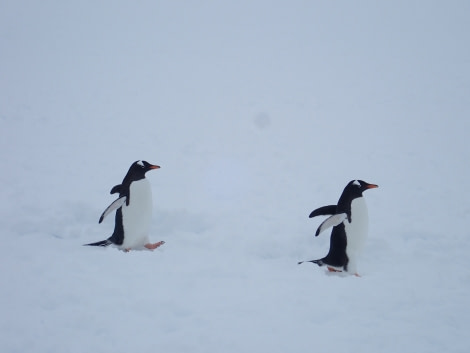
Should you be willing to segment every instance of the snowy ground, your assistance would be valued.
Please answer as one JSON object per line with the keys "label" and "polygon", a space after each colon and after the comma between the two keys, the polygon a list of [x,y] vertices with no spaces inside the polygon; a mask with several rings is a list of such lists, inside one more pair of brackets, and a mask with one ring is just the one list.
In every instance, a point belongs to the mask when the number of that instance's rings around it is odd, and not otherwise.
{"label": "snowy ground", "polygon": [[[211,2],[142,4],[37,2],[4,1],[0,6],[0,149],[2,197],[0,220],[4,249],[0,262],[0,340],[3,352],[310,352],[469,352],[470,344],[469,202],[470,65],[468,3],[453,1],[436,5],[410,1],[358,6],[348,2],[290,2],[283,5],[266,1],[238,2],[232,5]],[[369,207],[370,235],[360,266],[361,278],[330,275],[321,268],[296,262],[326,255],[329,235],[313,236],[321,218],[307,218],[312,209],[335,202],[348,181],[358,178],[380,185],[365,194]],[[142,158],[163,167],[148,174],[155,200],[151,240],[167,242],[156,252],[130,252],[84,247],[80,245],[107,238],[113,230],[113,217],[98,225],[100,214],[113,199],[108,190],[122,180],[131,162]]]}

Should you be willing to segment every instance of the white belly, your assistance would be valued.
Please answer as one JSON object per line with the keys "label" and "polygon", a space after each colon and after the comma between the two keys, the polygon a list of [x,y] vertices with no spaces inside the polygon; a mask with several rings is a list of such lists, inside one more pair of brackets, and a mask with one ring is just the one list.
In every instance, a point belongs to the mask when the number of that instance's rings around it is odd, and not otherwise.
{"label": "white belly", "polygon": [[357,273],[357,260],[364,247],[368,232],[368,212],[364,197],[353,199],[351,206],[351,223],[346,219],[344,222],[347,239],[347,244],[346,253],[349,259],[348,272]]}
{"label": "white belly", "polygon": [[124,241],[120,248],[123,249],[133,249],[140,248],[149,242],[149,233],[152,215],[152,197],[150,184],[146,178],[145,178],[138,181],[131,183],[129,195],[130,201],[129,206],[124,205],[122,208],[124,235]]}

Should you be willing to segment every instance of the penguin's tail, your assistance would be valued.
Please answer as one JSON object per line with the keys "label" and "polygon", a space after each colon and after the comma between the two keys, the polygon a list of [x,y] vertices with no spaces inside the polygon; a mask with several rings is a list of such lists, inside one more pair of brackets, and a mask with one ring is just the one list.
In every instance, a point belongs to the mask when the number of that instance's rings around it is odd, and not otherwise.
{"label": "penguin's tail", "polygon": [[305,262],[310,262],[318,265],[319,266],[323,266],[324,264],[322,260],[320,258],[319,260],[315,260],[305,261],[298,262],[298,266],[299,265]]}
{"label": "penguin's tail", "polygon": [[85,246],[99,246],[106,247],[112,244],[114,244],[109,240],[102,240],[104,241],[99,241],[94,243],[86,244],[83,245]]}

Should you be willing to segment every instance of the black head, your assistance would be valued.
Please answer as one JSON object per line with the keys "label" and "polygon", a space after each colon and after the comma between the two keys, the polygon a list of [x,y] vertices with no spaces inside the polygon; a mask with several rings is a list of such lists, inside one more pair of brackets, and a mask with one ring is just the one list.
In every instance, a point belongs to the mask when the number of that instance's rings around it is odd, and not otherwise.
{"label": "black head", "polygon": [[352,200],[356,198],[362,197],[362,193],[367,190],[372,188],[376,188],[379,186],[374,184],[370,184],[361,180],[353,180],[348,183],[344,189],[342,194],[339,199],[337,207],[338,207],[337,211],[346,212],[349,214]]}
{"label": "black head", "polygon": [[353,180],[348,183],[343,192],[344,193],[346,192],[352,195],[358,195],[355,197],[360,197],[364,191],[368,190],[369,189],[376,188],[379,186],[375,184],[370,184],[364,181],[360,180]]}
{"label": "black head", "polygon": [[127,172],[126,178],[130,178],[132,180],[137,180],[145,178],[145,173],[151,170],[160,168],[161,167],[157,165],[153,165],[147,162],[147,161],[140,160],[135,162],[134,162],[129,169],[128,174]]}
{"label": "black head", "polygon": [[361,180],[351,180],[346,186],[343,191],[338,201],[337,212],[346,212],[349,217],[351,210],[351,201],[359,197],[362,197],[362,193],[367,190],[375,188],[378,188],[378,185],[366,183],[365,181]]}

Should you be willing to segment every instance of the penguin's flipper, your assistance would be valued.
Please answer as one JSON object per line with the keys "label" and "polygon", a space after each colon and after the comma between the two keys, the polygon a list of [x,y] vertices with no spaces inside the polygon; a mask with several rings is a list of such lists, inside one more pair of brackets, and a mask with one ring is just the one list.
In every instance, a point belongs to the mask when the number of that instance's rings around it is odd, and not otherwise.
{"label": "penguin's flipper", "polygon": [[117,185],[116,185],[111,189],[110,194],[119,193],[121,192],[121,184]]}
{"label": "penguin's flipper", "polygon": [[338,225],[342,222],[347,218],[347,214],[345,213],[339,213],[341,214],[336,214],[328,218],[323,222],[321,223],[316,232],[315,236],[317,236],[322,232],[327,229]]}
{"label": "penguin's flipper", "polygon": [[101,216],[99,220],[99,223],[101,223],[106,216],[113,211],[121,207],[125,202],[127,198],[128,197],[124,196],[120,198],[119,198],[109,205],[105,210]]}
{"label": "penguin's flipper", "polygon": [[323,215],[336,215],[337,205],[327,205],[329,206],[324,206],[316,209],[310,213],[309,218],[312,218],[316,216]]}

